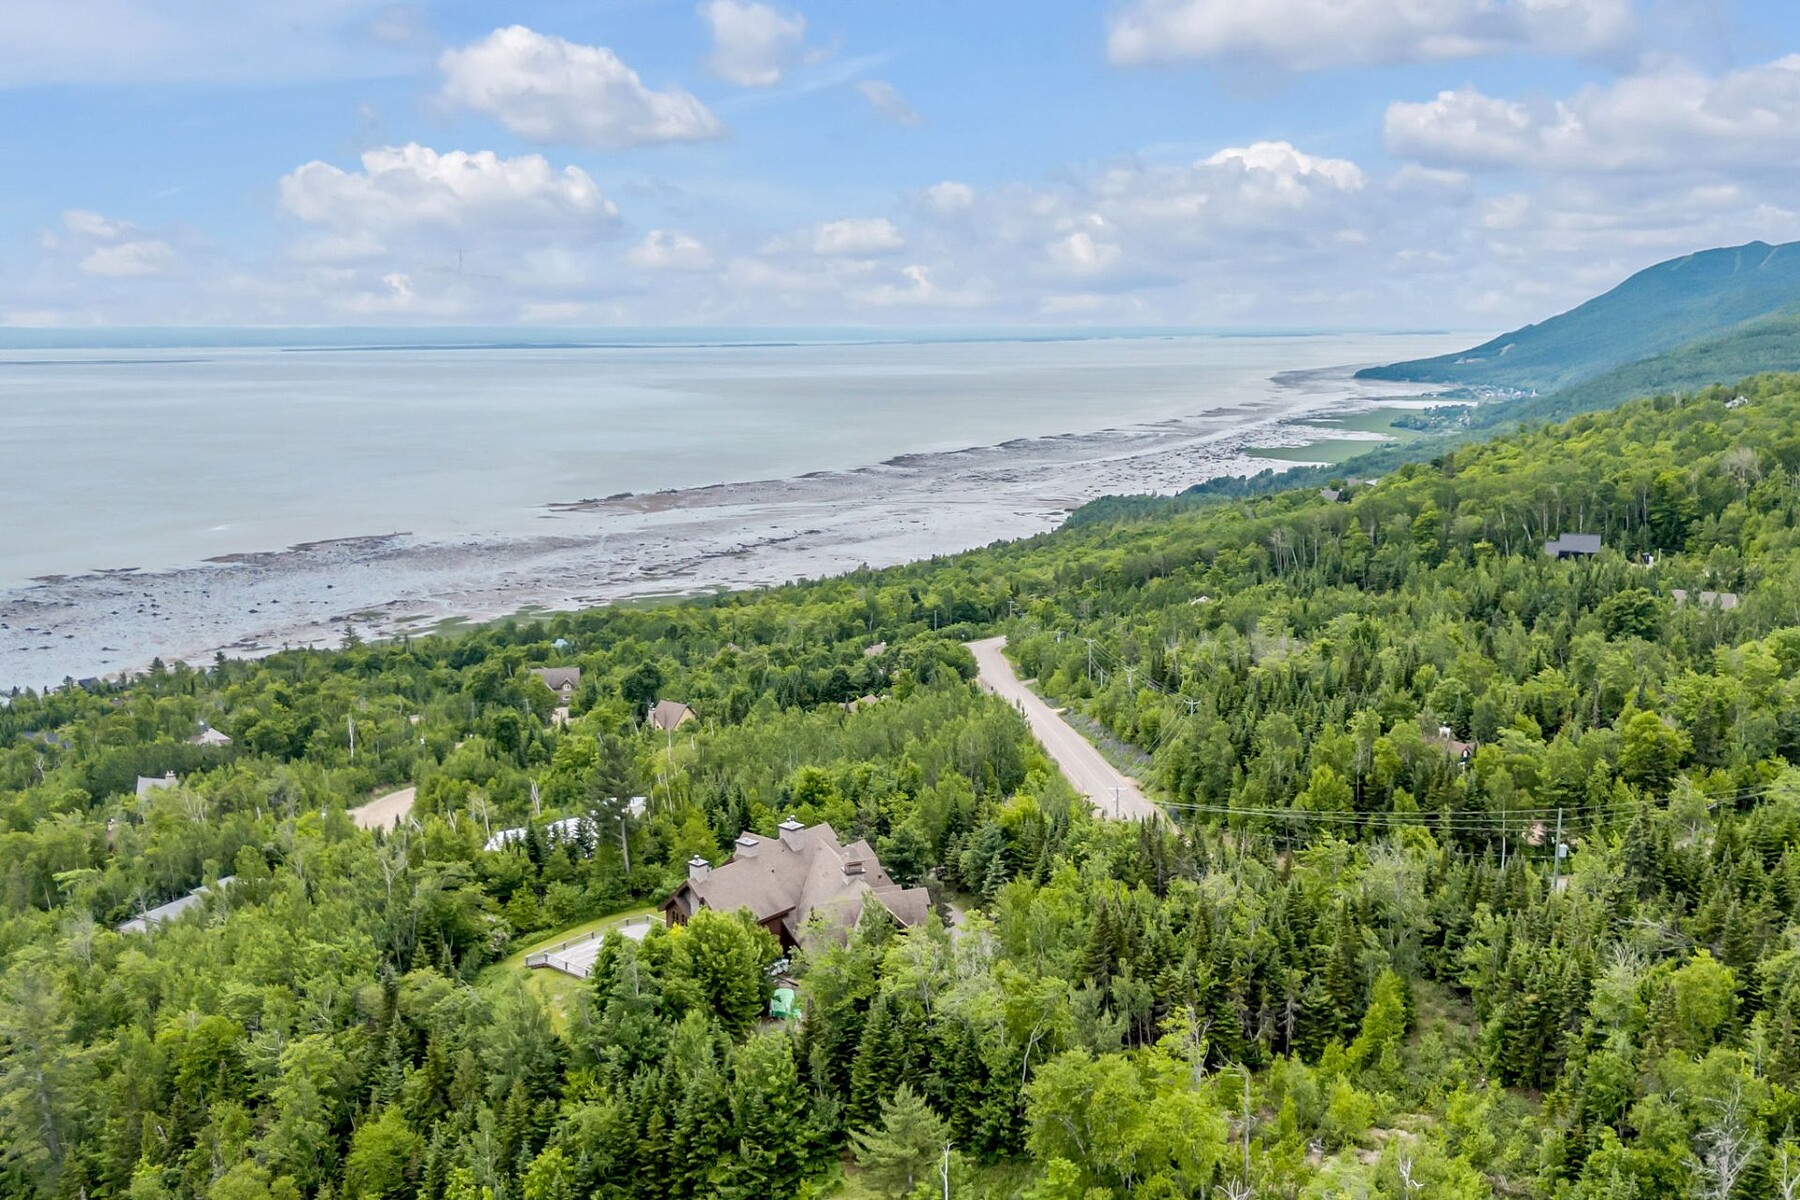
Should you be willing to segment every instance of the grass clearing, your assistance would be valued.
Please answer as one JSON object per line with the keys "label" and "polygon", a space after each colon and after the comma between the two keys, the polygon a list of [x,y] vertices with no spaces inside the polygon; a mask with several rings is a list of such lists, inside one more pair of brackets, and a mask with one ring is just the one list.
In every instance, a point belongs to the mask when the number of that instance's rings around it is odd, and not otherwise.
{"label": "grass clearing", "polygon": [[477,981],[477,988],[491,995],[509,986],[509,981],[523,977],[525,989],[546,1006],[558,1031],[564,1031],[577,999],[588,988],[588,982],[549,968],[526,968],[525,960],[529,954],[546,946],[588,933],[607,930],[631,920],[653,915],[658,911],[654,906],[643,905],[605,915],[567,927],[534,935],[517,945],[506,958],[483,969]]}
{"label": "grass clearing", "polygon": [[1389,443],[1369,439],[1323,438],[1301,446],[1251,447],[1244,452],[1249,456],[1286,462],[1312,464],[1337,464]]}
{"label": "grass clearing", "polygon": [[1286,462],[1336,464],[1386,445],[1411,443],[1424,435],[1422,431],[1395,426],[1394,422],[1403,416],[1416,414],[1417,409],[1385,407],[1367,410],[1309,417],[1288,427],[1304,431],[1317,429],[1324,433],[1336,430],[1380,435],[1382,440],[1322,437],[1300,446],[1253,447],[1245,452],[1256,457]]}

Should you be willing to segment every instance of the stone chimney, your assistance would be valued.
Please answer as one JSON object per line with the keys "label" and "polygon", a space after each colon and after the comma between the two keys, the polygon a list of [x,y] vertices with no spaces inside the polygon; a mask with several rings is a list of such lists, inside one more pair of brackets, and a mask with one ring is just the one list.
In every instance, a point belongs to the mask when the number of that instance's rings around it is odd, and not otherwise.
{"label": "stone chimney", "polygon": [[791,815],[779,825],[780,837],[785,847],[791,851],[798,851],[801,847],[801,834],[805,827]]}
{"label": "stone chimney", "polygon": [[752,834],[746,833],[737,838],[734,843],[735,857],[742,859],[747,859],[756,857],[760,844],[760,840]]}
{"label": "stone chimney", "polygon": [[846,882],[861,878],[865,873],[865,862],[859,858],[845,858],[842,862],[842,872]]}
{"label": "stone chimney", "polygon": [[711,869],[710,865],[706,859],[697,854],[688,861],[688,881],[692,883],[704,882],[709,876]]}

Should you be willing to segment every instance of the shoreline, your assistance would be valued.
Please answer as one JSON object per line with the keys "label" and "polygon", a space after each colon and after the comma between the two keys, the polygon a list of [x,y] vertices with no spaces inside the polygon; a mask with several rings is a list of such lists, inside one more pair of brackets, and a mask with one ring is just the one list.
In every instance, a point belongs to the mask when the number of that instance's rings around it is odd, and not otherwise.
{"label": "shoreline", "polygon": [[908,562],[1049,531],[1080,505],[1107,493],[1171,494],[1206,479],[1293,463],[1258,457],[1252,451],[1345,437],[1345,431],[1307,422],[1420,396],[1418,386],[1354,380],[1348,366],[1278,373],[1276,395],[1186,416],[1089,432],[1015,438],[995,445],[896,456],[854,469],[539,504],[543,533],[425,539],[401,532],[310,539],[283,549],[234,553],[167,569],[113,568],[0,590],[0,691],[140,671],[154,659],[203,663],[217,654],[252,658],[296,646],[335,647],[352,631],[365,641],[429,634],[445,624],[478,624],[527,611],[567,611],[618,602],[752,588]]}

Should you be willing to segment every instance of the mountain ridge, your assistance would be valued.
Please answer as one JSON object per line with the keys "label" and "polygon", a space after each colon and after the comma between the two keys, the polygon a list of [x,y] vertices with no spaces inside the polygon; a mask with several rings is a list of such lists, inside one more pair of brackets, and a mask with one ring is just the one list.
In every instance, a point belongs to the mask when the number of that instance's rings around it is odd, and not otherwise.
{"label": "mountain ridge", "polygon": [[1746,324],[1800,309],[1800,242],[1773,244],[1755,241],[1741,245],[1698,251],[1646,267],[1605,292],[1548,319],[1520,327],[1460,352],[1359,370],[1358,378],[1506,388],[1537,393],[1555,392],[1587,382],[1606,373],[1728,333]]}

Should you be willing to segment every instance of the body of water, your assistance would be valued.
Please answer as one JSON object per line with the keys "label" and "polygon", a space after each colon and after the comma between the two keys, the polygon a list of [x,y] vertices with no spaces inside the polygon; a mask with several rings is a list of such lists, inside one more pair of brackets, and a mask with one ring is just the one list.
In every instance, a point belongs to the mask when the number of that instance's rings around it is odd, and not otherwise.
{"label": "body of water", "polygon": [[338,347],[318,331],[296,339],[213,333],[193,347],[163,333],[119,344],[9,345],[0,361],[0,689],[138,669],[155,657],[196,662],[230,654],[428,631],[442,621],[718,588],[750,587],[912,560],[1051,529],[1076,505],[1105,493],[1170,493],[1216,475],[1258,471],[1257,447],[1300,445],[1328,431],[1306,427],[1306,416],[1379,401],[1407,387],[1352,380],[1354,366],[1445,353],[1469,335],[1366,335],[879,338],[647,339],[627,343],[451,346],[444,337]]}
{"label": "body of water", "polygon": [[1340,335],[654,346],[293,350],[280,348],[0,350],[0,588],[38,577],[131,567],[154,569],[322,539],[403,531],[425,538],[528,532],[549,503],[853,468],[901,456],[1143,423],[1268,399],[1276,372],[1403,357],[1443,345],[1444,337]]}

